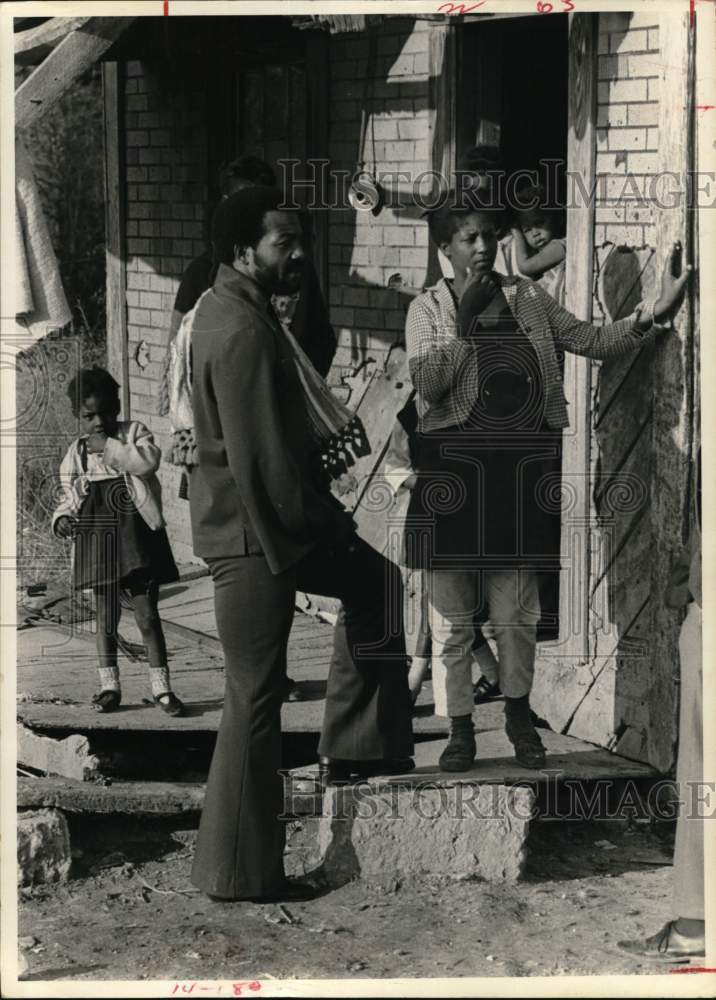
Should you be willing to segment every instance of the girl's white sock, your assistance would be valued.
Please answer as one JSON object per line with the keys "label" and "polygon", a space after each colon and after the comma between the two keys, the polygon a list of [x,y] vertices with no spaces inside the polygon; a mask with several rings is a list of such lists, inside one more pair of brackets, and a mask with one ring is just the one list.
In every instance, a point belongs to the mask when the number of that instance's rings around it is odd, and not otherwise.
{"label": "girl's white sock", "polygon": [[169,674],[169,670],[167,666],[155,667],[150,666],[149,670],[152,693],[155,698],[172,691]]}
{"label": "girl's white sock", "polygon": [[111,667],[98,667],[101,690],[103,691],[107,690],[121,692],[121,687],[119,677],[119,670],[117,666]]}

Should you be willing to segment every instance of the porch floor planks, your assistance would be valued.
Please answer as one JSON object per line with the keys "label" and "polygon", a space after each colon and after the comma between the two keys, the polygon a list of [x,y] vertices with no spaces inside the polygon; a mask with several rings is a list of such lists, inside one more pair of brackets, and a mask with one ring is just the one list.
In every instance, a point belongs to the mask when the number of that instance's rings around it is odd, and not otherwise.
{"label": "porch floor planks", "polygon": [[[17,632],[17,717],[24,723],[52,735],[116,731],[198,733],[217,732],[220,723],[224,689],[223,659],[219,650],[199,646],[190,639],[169,631],[166,636],[176,692],[188,704],[185,718],[169,718],[156,706],[142,703],[150,695],[146,663],[119,656],[124,702],[116,713],[98,714],[89,705],[96,688],[96,657],[93,638],[86,622],[83,636],[71,636],[47,624]],[[503,703],[498,701],[475,707],[479,764],[464,775],[440,775],[436,764],[447,730],[447,720],[434,716],[431,684],[425,684],[412,722],[416,737],[425,741],[416,743],[416,772],[395,780],[408,785],[438,777],[442,784],[458,781],[509,782],[534,780],[535,775],[515,763],[503,730]],[[297,610],[289,639],[288,674],[303,684],[307,700],[282,706],[282,730],[286,733],[320,733],[325,703],[324,696],[332,646],[333,626]],[[576,739],[547,731],[542,734],[549,752],[548,767],[575,778],[616,777],[654,777],[652,769]],[[210,577],[202,577],[162,588],[159,605],[161,618],[196,629],[199,618],[210,629],[213,616],[213,591]],[[131,613],[124,610],[120,632],[130,642],[142,642]]]}
{"label": "porch floor planks", "polygon": [[[438,758],[445,744],[443,740],[429,740],[416,744],[414,757],[416,765],[415,770],[406,775],[392,777],[388,775],[369,779],[368,784],[375,790],[389,786],[412,787],[420,786],[443,787],[458,784],[517,784],[574,781],[580,782],[606,778],[615,779],[652,779],[658,776],[656,771],[648,765],[619,757],[602,748],[584,742],[576,738],[544,730],[540,731],[547,753],[547,762],[544,771],[533,771],[520,766],[514,759],[514,752],[503,729],[496,729],[477,733],[477,750],[475,766],[466,772],[447,774],[439,770]],[[295,778],[311,775],[317,777],[317,765],[294,768],[291,773]]]}
{"label": "porch floor planks", "polygon": [[[171,670],[176,692],[187,705],[187,717],[169,718],[156,706],[142,704],[150,695],[145,661],[133,662],[123,655],[119,657],[124,702],[116,713],[98,714],[90,706],[91,698],[97,689],[94,637],[69,636],[49,625],[18,631],[17,691],[19,698],[17,713],[19,720],[40,730],[85,733],[98,730],[217,732],[220,721],[224,689],[223,661],[220,654],[167,634]],[[285,733],[320,733],[325,702],[324,696],[332,645],[332,626],[297,612],[288,648],[288,671],[290,676],[303,683],[307,701],[283,704],[282,727]],[[419,699],[426,717],[415,719],[415,734],[442,736],[446,731],[446,720],[436,718],[430,709],[432,699],[429,684]],[[120,631],[128,641],[139,642],[140,636],[129,614],[124,614]],[[55,700],[73,702],[69,704],[54,704]]]}

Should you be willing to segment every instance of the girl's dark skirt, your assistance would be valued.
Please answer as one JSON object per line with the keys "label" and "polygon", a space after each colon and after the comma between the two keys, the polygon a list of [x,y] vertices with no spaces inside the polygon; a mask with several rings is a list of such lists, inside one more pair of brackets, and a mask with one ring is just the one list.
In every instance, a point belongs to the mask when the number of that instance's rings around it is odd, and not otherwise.
{"label": "girl's dark skirt", "polygon": [[550,432],[488,441],[457,427],[417,436],[418,477],[408,509],[406,528],[406,556],[412,569],[494,569],[521,566],[538,567],[558,556],[560,527],[560,455],[561,433]]}
{"label": "girl's dark skirt", "polygon": [[[540,641],[556,638],[558,631],[561,477],[561,433],[545,429],[541,432],[490,441],[457,427],[417,436],[418,479],[411,495],[404,532],[406,564],[412,569],[481,571],[525,567],[537,571],[542,613],[538,634]],[[485,606],[475,619],[484,622],[489,612]]]}
{"label": "girl's dark skirt", "polygon": [[115,479],[91,482],[79,514],[75,539],[73,581],[76,589],[101,587],[119,583],[120,587],[128,586],[132,579],[140,576],[156,585],[176,581],[179,576],[165,529],[152,530],[137,510],[124,477]]}

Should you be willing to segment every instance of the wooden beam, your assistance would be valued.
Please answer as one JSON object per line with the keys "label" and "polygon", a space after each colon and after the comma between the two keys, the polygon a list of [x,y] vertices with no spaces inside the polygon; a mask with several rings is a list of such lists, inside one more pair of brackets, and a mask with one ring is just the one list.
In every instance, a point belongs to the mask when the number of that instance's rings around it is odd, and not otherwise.
{"label": "wooden beam", "polygon": [[75,79],[92,66],[113,44],[135,19],[128,17],[110,17],[106,18],[90,18],[79,28],[69,33],[52,51],[17,90],[15,96],[15,124],[17,129],[25,129],[35,124],[42,115],[60,99]]}
{"label": "wooden beam", "polygon": [[[674,683],[675,666],[679,661],[678,640],[681,614],[665,608],[660,598],[677,554],[681,551],[688,523],[690,462],[692,456],[694,356],[693,343],[698,334],[692,287],[674,321],[674,331],[659,339],[654,358],[654,413],[652,427],[652,480],[650,486],[653,550],[651,576],[655,605],[650,643],[651,668],[649,689],[644,693],[649,708],[648,760],[663,772],[672,765],[676,746],[678,689]],[[659,25],[660,59],[659,146],[657,171],[673,171],[680,178],[691,176],[695,166],[693,119],[695,99],[695,40],[688,13],[663,13]],[[671,245],[678,238],[684,245],[686,258],[695,263],[692,230],[693,213],[683,193],[678,205],[659,209],[657,219],[656,273],[658,281]]]}
{"label": "wooden beam", "polygon": [[[565,430],[563,441],[563,478],[566,487],[562,522],[562,549],[567,563],[560,588],[560,655],[586,659],[589,648],[590,525],[591,515],[590,483],[591,361],[568,354],[565,359],[565,390],[570,406],[570,427]],[[580,178],[587,192],[593,191],[596,165],[597,15],[591,13],[569,14],[568,119],[567,164],[569,176]],[[567,210],[566,308],[580,319],[590,321],[592,317],[594,233],[595,203],[591,196],[585,204],[577,189]]]}
{"label": "wooden beam", "polygon": [[69,33],[82,27],[91,19],[88,17],[55,17],[38,26],[16,33],[14,37],[15,65],[30,65],[41,62]]}
{"label": "wooden beam", "polygon": [[105,63],[102,67],[104,114],[105,217],[106,291],[106,337],[108,369],[120,384],[123,419],[130,419],[130,406],[126,293],[125,188],[123,118],[123,89],[119,65],[115,63]]}
{"label": "wooden beam", "polygon": [[[429,25],[429,132],[430,168],[435,172],[434,193],[436,198],[441,186],[443,190],[452,186],[456,164],[457,94],[457,51],[455,25],[451,22]],[[430,240],[426,282],[427,287],[442,277],[436,249]]]}

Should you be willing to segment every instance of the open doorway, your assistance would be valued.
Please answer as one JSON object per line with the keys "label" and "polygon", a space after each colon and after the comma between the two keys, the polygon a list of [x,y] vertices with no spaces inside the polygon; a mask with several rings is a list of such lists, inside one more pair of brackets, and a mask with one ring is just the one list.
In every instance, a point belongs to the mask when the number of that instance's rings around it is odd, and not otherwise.
{"label": "open doorway", "polygon": [[[515,16],[486,20],[463,26],[459,33],[455,149],[457,164],[471,147],[478,145],[494,148],[507,178],[516,178],[519,173],[535,171],[544,183],[549,172],[549,197],[563,199],[567,156],[568,130],[568,19],[564,17]],[[559,636],[559,524],[555,523],[551,539],[545,539],[545,569],[539,575],[542,616],[538,629],[539,641],[557,640]],[[557,468],[561,469],[561,454],[557,460]],[[503,190],[514,190],[512,183]]]}
{"label": "open doorway", "polygon": [[537,169],[541,160],[560,160],[566,164],[568,113],[568,21],[566,17],[530,17],[498,18],[464,26],[459,34],[456,153],[458,161],[466,150],[475,145],[486,145],[498,149],[505,173]]}

